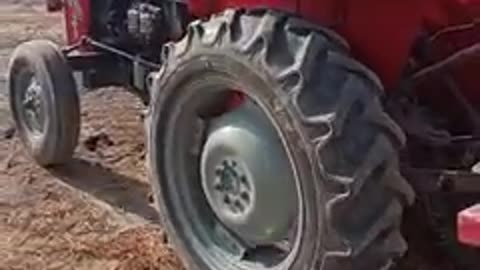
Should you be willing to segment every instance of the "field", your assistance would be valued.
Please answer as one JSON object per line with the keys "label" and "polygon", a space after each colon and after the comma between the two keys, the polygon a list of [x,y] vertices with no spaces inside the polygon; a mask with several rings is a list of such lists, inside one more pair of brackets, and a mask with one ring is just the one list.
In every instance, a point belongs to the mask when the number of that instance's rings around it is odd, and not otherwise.
{"label": "field", "polygon": [[9,55],[17,44],[35,38],[45,38],[61,43],[63,39],[61,14],[46,14],[42,7],[26,1],[1,1],[0,7],[0,269],[156,269],[174,270],[183,269],[156,220],[156,213],[149,201],[149,186],[146,182],[144,167],[143,131],[141,117],[142,105],[131,95],[119,89],[106,89],[84,94],[82,116],[83,123],[81,140],[74,161],[64,168],[47,171],[36,166],[27,158],[15,136],[6,101],[5,77]]}

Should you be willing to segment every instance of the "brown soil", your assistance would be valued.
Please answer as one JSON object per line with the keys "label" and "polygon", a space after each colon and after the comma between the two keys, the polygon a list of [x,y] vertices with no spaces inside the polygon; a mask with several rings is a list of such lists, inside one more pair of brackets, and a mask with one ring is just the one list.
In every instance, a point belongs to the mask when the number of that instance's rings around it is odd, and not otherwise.
{"label": "brown soil", "polygon": [[8,4],[2,1],[0,5],[0,237],[0,269],[154,269],[177,270],[184,269],[168,243],[167,239],[157,221],[157,213],[148,200],[149,190],[144,168],[144,137],[141,116],[143,108],[136,98],[120,89],[111,88],[85,94],[82,98],[82,131],[80,143],[73,161],[64,167],[48,170],[40,168],[27,158],[18,140],[13,136],[11,121],[6,102],[5,79],[8,57],[14,47],[22,42],[36,38],[46,38],[61,43],[63,29],[60,14],[47,14],[43,12],[44,7],[21,4]]}
{"label": "brown soil", "polygon": [[138,105],[130,94],[114,89],[106,89],[101,91],[87,94],[84,98],[83,129],[79,148],[74,160],[64,167],[47,171],[34,165],[26,156],[17,139],[4,140],[0,142],[0,240],[0,269],[183,269],[168,244],[165,235],[157,224],[155,210],[148,202],[149,185],[145,182],[143,137]]}

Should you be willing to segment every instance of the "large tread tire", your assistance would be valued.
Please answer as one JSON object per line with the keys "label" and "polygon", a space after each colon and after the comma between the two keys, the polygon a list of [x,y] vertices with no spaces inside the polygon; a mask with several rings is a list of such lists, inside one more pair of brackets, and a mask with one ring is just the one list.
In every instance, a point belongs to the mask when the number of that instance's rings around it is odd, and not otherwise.
{"label": "large tread tire", "polygon": [[[351,270],[384,270],[389,268],[395,259],[406,251],[407,246],[400,232],[403,208],[414,201],[414,192],[398,170],[397,150],[406,142],[403,133],[383,110],[380,98],[382,91],[378,78],[370,71],[351,57],[346,43],[334,33],[310,24],[298,18],[267,10],[242,11],[228,10],[205,21],[196,21],[191,24],[185,37],[179,42],[166,45],[164,68],[159,72],[152,97],[148,127],[148,148],[150,174],[154,190],[166,228],[188,265],[195,269],[203,269],[197,256],[191,254],[185,245],[181,228],[176,228],[172,218],[172,210],[166,198],[162,180],[166,176],[163,172],[162,161],[163,141],[159,142],[160,133],[169,128],[167,124],[160,124],[163,115],[175,105],[167,102],[175,89],[171,89],[172,81],[186,73],[194,59],[203,59],[207,70],[211,65],[209,61],[215,55],[225,60],[227,68],[230,61],[245,65],[264,80],[275,86],[271,90],[275,98],[271,102],[274,116],[287,129],[295,133],[298,137],[288,137],[287,141],[308,157],[303,165],[304,169],[313,171],[312,179],[303,179],[305,185],[313,185],[315,197],[306,197],[307,205],[313,204],[319,215],[306,226],[312,253],[300,254],[297,262],[290,269]],[[289,123],[287,115],[293,116],[293,121]]]}
{"label": "large tread tire", "polygon": [[[60,165],[69,161],[78,142],[80,127],[80,106],[78,94],[72,71],[65,58],[58,48],[53,42],[44,40],[34,40],[20,45],[13,53],[9,66],[8,85],[11,110],[21,139],[28,152],[39,165],[43,166]],[[22,107],[18,101],[21,96],[20,85],[26,83],[19,76],[26,71],[31,72],[37,79],[42,88],[42,94],[45,105],[45,124],[42,133],[34,136],[26,126]]]}

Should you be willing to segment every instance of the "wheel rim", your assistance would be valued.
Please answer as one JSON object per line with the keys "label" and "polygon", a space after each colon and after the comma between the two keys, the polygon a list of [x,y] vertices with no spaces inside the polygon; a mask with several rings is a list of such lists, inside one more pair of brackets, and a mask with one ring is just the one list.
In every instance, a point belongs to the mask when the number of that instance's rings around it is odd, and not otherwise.
{"label": "wheel rim", "polygon": [[201,168],[202,187],[211,208],[220,221],[243,242],[249,246],[256,246],[272,244],[285,239],[297,209],[295,185],[287,156],[275,133],[274,127],[269,124],[267,119],[259,108],[250,101],[246,101],[243,105],[214,119],[209,120],[209,131],[202,151]]}
{"label": "wheel rim", "polygon": [[44,92],[43,88],[33,73],[29,71],[21,71],[18,76],[18,83],[15,90],[16,96],[17,109],[21,117],[22,126],[24,126],[27,132],[28,132],[35,136],[39,136],[44,132],[45,118]]}
{"label": "wheel rim", "polygon": [[[292,166],[281,139],[275,139],[282,147],[276,152],[285,152],[271,164],[287,164],[287,175],[292,175],[290,182],[281,185],[286,190],[283,197],[275,195],[270,196],[277,206],[287,217],[273,215],[274,219],[283,225],[269,233],[260,233],[254,228],[265,227],[269,220],[264,217],[250,229],[245,223],[235,224],[237,220],[246,220],[241,214],[232,213],[232,207],[225,213],[227,207],[218,207],[214,201],[217,193],[225,195],[231,192],[238,198],[242,198],[242,191],[234,190],[244,182],[251,186],[250,197],[244,200],[243,211],[248,212],[252,207],[252,199],[259,198],[256,184],[252,182],[255,177],[245,179],[241,176],[251,175],[251,169],[239,155],[218,155],[214,153],[218,148],[209,146],[209,136],[230,125],[223,123],[238,117],[235,112],[251,114],[254,116],[243,116],[243,122],[252,117],[258,117],[259,113],[263,114],[257,128],[264,129],[265,134],[259,137],[264,140],[280,135],[274,123],[260,102],[253,96],[248,98],[248,108],[237,108],[233,114],[226,113],[227,109],[223,107],[223,111],[218,109],[218,104],[225,104],[230,97],[239,93],[228,89],[236,89],[234,81],[225,82],[224,77],[218,80],[209,80],[208,85],[194,91],[190,95],[183,93],[177,100],[167,101],[176,107],[167,119],[158,120],[158,124],[169,122],[174,133],[169,133],[165,153],[171,153],[163,165],[158,166],[172,168],[170,177],[166,177],[165,181],[162,185],[165,206],[168,210],[170,218],[181,238],[191,255],[196,257],[205,264],[206,269],[284,269],[294,261],[302,236],[303,216],[301,190],[298,179],[294,175]],[[218,184],[221,173],[229,174],[226,178],[237,177],[237,184],[230,183]],[[285,201],[291,203],[287,212],[279,201]],[[268,206],[261,206],[257,213],[264,213]],[[261,189],[265,190],[265,186],[271,186],[271,181],[267,181]],[[182,194],[181,199],[173,194]],[[229,184],[233,184],[228,189],[224,186]],[[285,199],[286,195],[294,198]],[[252,105],[257,108],[251,110]]]}

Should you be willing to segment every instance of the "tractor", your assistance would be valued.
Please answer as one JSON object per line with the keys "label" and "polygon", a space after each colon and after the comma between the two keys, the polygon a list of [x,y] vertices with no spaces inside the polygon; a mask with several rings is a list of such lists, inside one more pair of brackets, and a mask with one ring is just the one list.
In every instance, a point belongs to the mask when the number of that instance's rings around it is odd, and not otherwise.
{"label": "tractor", "polygon": [[147,150],[146,165],[161,222],[186,265],[191,269],[231,270],[381,270],[390,269],[409,248],[402,231],[405,211],[416,205],[421,217],[414,221],[428,226],[442,250],[461,269],[480,269],[480,219],[480,156],[480,0],[406,0],[400,1],[366,0],[67,0],[62,4],[66,25],[66,45],[60,46],[45,40],[28,41],[14,51],[9,65],[8,86],[11,108],[20,139],[34,161],[44,167],[59,166],[68,162],[77,145],[80,126],[79,89],[95,89],[106,86],[121,86],[135,93],[148,108],[145,114],[146,146]]}

